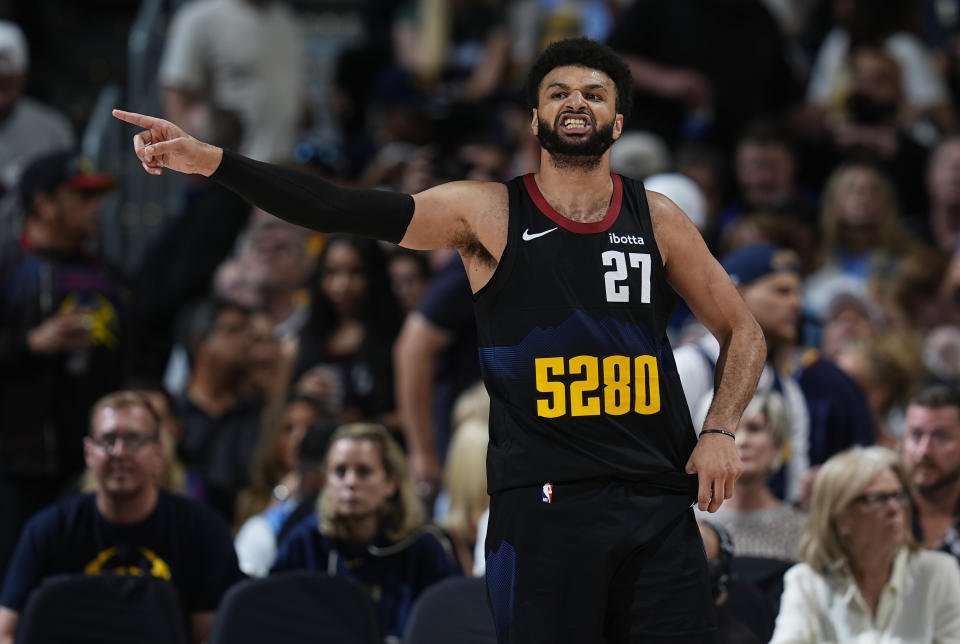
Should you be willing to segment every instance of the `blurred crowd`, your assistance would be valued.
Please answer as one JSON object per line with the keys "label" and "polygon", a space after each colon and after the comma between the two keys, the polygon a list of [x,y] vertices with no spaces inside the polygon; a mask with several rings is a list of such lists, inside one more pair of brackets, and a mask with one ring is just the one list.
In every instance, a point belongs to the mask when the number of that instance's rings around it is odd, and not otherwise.
{"label": "blurred crowd", "polygon": [[[522,81],[535,54],[557,39],[582,35],[610,44],[628,63],[637,88],[624,135],[612,148],[612,169],[667,195],[685,211],[739,288],[768,342],[767,366],[736,436],[745,470],[734,497],[717,514],[703,516],[721,622],[731,640],[822,641],[865,628],[850,612],[878,613],[891,576],[938,563],[918,559],[921,545],[960,556],[960,252],[960,0],[382,0],[362,4],[363,39],[325,62],[311,57],[298,8],[281,0],[188,0],[171,15],[156,80],[163,115],[197,137],[258,159],[301,168],[344,185],[415,193],[450,180],[501,181],[536,170],[540,154]],[[487,405],[478,366],[470,289],[459,258],[451,251],[414,252],[367,239],[317,233],[277,220],[202,177],[182,182],[183,203],[132,271],[121,271],[97,254],[102,198],[123,186],[77,153],[77,133],[60,111],[25,94],[31,48],[17,24],[0,20],[0,492],[0,605],[19,613],[37,571],[22,566],[27,521],[40,509],[80,491],[122,500],[150,487],[203,504],[205,530],[231,532],[237,560],[215,562],[221,582],[188,610],[213,611],[219,593],[238,578],[301,568],[353,576],[376,590],[384,634],[402,638],[413,599],[424,587],[448,575],[482,573]],[[669,328],[689,410],[698,429],[712,396],[718,346],[680,300]],[[829,587],[817,581],[842,570],[863,594],[844,616],[829,614]],[[334,135],[317,142],[317,97],[307,90],[310,68],[322,62],[334,70],[322,102]],[[117,427],[113,408],[148,409],[148,416]],[[887,572],[872,595],[860,575],[885,565]],[[926,629],[955,619],[926,603]],[[791,613],[775,620],[782,595]]]}

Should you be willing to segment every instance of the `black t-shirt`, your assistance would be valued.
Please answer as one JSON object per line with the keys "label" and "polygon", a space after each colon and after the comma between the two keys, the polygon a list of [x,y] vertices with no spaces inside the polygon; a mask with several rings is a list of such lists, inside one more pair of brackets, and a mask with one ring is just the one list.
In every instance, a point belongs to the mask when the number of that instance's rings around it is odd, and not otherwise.
{"label": "black t-shirt", "polygon": [[665,328],[676,299],[667,279],[654,235],[642,183],[611,174],[615,192],[604,220],[591,223],[572,222],[555,211],[541,194],[532,174],[510,181],[508,240],[495,274],[475,298],[481,368],[491,400],[490,441],[487,458],[489,491],[597,478],[616,478],[645,482],[655,489],[695,495],[697,477],[683,473],[696,439]]}
{"label": "black t-shirt", "polygon": [[149,575],[170,580],[178,590],[186,613],[215,610],[225,590],[241,576],[227,525],[209,509],[192,500],[161,491],[155,508],[146,519],[134,525],[119,525],[109,522],[97,511],[95,494],[75,496],[48,507],[33,517],[22,533],[0,594],[0,605],[21,613],[31,591],[47,577],[67,573]]}

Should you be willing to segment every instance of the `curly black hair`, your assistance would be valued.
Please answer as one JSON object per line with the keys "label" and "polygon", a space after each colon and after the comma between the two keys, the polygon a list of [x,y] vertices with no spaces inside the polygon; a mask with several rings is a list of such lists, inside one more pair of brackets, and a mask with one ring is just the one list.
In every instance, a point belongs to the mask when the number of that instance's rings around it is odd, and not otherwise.
{"label": "curly black hair", "polygon": [[616,112],[628,117],[632,109],[633,91],[632,77],[628,67],[614,51],[605,45],[582,37],[555,42],[540,54],[531,67],[527,79],[527,97],[530,108],[537,108],[539,88],[544,77],[556,67],[567,66],[580,66],[602,71],[612,79],[616,88]]}

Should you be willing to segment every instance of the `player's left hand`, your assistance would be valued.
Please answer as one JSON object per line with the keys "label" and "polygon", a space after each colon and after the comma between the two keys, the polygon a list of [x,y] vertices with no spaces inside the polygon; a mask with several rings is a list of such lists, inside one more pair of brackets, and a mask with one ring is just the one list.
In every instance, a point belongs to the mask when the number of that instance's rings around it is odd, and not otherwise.
{"label": "player's left hand", "polygon": [[733,496],[735,482],[743,471],[735,441],[728,436],[721,434],[707,434],[701,436],[685,467],[686,473],[698,475],[698,508],[703,511],[716,512],[725,500]]}

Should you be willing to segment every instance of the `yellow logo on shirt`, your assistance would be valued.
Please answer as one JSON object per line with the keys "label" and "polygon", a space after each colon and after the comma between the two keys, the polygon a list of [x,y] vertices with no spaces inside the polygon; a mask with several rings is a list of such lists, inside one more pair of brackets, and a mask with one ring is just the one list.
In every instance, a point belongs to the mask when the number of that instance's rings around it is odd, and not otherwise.
{"label": "yellow logo on shirt", "polygon": [[125,562],[121,563],[117,558],[118,550],[115,546],[102,551],[84,567],[84,574],[93,575],[107,573],[119,575],[140,576],[149,575],[153,577],[168,580],[172,577],[169,565],[161,558],[148,548],[142,547],[137,548],[137,552],[141,555],[141,560],[133,563]]}

